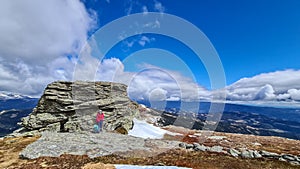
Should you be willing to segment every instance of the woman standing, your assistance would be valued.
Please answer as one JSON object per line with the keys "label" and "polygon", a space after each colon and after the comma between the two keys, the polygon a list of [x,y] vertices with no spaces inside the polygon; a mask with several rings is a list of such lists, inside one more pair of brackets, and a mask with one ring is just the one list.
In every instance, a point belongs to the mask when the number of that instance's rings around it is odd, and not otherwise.
{"label": "woman standing", "polygon": [[96,122],[98,126],[98,132],[101,132],[102,130],[103,123],[104,119],[104,112],[101,110],[100,109],[97,113],[96,120]]}

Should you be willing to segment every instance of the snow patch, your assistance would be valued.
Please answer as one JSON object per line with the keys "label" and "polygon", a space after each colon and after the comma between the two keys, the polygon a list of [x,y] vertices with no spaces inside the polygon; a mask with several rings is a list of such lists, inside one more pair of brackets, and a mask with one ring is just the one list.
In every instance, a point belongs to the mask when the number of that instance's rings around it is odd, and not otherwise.
{"label": "snow patch", "polygon": [[0,99],[4,100],[15,99],[21,99],[32,98],[32,97],[24,95],[12,93],[4,92],[5,91],[0,91]]}
{"label": "snow patch", "polygon": [[134,124],[133,129],[128,132],[128,136],[129,135],[142,138],[158,139],[162,139],[167,132],[167,131],[153,125],[141,120],[133,119]]}

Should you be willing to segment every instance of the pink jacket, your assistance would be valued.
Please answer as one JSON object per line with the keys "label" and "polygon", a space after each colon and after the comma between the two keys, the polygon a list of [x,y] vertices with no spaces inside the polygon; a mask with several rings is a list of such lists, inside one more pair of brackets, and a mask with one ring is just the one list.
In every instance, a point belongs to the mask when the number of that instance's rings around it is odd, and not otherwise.
{"label": "pink jacket", "polygon": [[96,120],[96,122],[99,122],[104,120],[104,113],[97,113]]}

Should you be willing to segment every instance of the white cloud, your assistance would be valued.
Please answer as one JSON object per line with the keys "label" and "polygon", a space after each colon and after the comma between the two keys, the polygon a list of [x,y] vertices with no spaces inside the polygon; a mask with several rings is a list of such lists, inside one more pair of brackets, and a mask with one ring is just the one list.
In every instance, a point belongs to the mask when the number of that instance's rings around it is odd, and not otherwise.
{"label": "white cloud", "polygon": [[[164,13],[165,12],[165,8],[162,3],[156,0],[148,1],[147,6],[148,4],[148,7],[143,3],[139,0],[127,0],[125,4],[125,11],[124,11],[126,15],[129,15],[133,13],[137,13],[141,12],[146,15],[149,11],[156,12]],[[152,5],[149,5],[150,4]]]}
{"label": "white cloud", "polygon": [[259,91],[256,94],[254,98],[254,100],[271,100],[275,99],[275,95],[274,92],[275,92],[272,86],[268,84],[264,85],[266,86],[261,87]]}
{"label": "white cloud", "polygon": [[168,91],[167,91],[164,89],[157,87],[159,88],[155,88],[149,92],[149,100],[152,101],[152,100],[155,101],[163,101],[167,99],[167,97]]}
{"label": "white cloud", "polygon": [[[141,72],[128,72],[124,71],[124,65],[119,59],[115,58],[105,59],[98,65],[98,63],[95,70],[89,70],[90,65],[81,64],[79,71],[83,70],[83,71],[83,73],[78,72],[78,78],[76,79],[81,79],[85,77],[91,77],[85,80],[110,81],[122,83],[128,85],[128,93],[131,98],[137,100],[177,100],[181,99],[187,101],[191,101],[198,100],[203,97],[207,98],[209,95],[209,91],[208,91],[194,82],[193,80],[184,76],[178,72],[164,69],[148,64],[140,65]],[[93,63],[95,62],[91,56],[83,62],[88,62]],[[84,71],[86,69],[88,69],[88,73]]]}
{"label": "white cloud", "polygon": [[300,70],[286,70],[282,71],[279,71],[267,73],[263,73],[250,78],[244,78],[238,81],[229,87],[229,89],[232,88],[236,88],[234,89],[241,88],[254,88],[261,87],[267,84],[269,84],[275,88],[273,89],[277,92],[284,92],[288,89],[296,88],[300,88],[300,82],[299,84],[300,76]]}
{"label": "white cloud", "polygon": [[138,42],[143,48],[147,43],[150,43],[155,40],[155,38],[151,38],[151,39],[146,36],[142,36]]}
{"label": "white cloud", "polygon": [[146,65],[142,65],[144,69],[140,72],[132,76],[130,83],[126,83],[129,85],[128,92],[131,98],[134,98],[140,100],[162,100],[163,98],[168,100],[176,98],[180,98],[186,101],[194,101],[199,99],[204,96],[209,96],[209,92],[205,89],[197,84],[191,79],[184,76],[178,72],[164,69],[150,65],[144,64]]}
{"label": "white cloud", "polygon": [[8,0],[4,0],[0,2],[0,67],[0,90],[15,92],[33,95],[38,95],[42,91],[46,84],[54,80],[71,80],[73,70],[74,60],[66,58],[68,54],[69,56],[77,54],[80,50],[87,37],[88,31],[92,29],[96,21],[94,14],[89,14],[82,3],[78,0],[45,0],[47,1],[31,0],[26,1],[18,0],[12,1]]}
{"label": "white cloud", "polygon": [[174,96],[170,96],[170,97],[165,100],[167,101],[180,101],[180,97]]}
{"label": "white cloud", "polygon": [[287,92],[287,93],[290,97],[290,99],[298,101],[300,101],[300,90],[294,89],[289,89]]}
{"label": "white cloud", "polygon": [[[288,70],[265,73],[249,78],[244,78],[229,86],[223,89],[214,91],[208,91],[196,83],[191,79],[184,76],[178,72],[163,69],[150,65],[142,65],[145,70],[137,73],[133,72],[125,72],[123,63],[118,59],[115,58],[103,60],[100,64],[98,59],[90,57],[91,47],[88,46],[81,54],[85,55],[75,67],[76,59],[67,56],[77,55],[83,44],[87,38],[87,33],[93,28],[96,21],[94,14],[89,14],[82,3],[78,0],[50,0],[46,1],[30,0],[25,1],[19,0],[12,1],[8,0],[2,0],[0,6],[0,90],[31,95],[39,95],[47,84],[55,80],[99,80],[120,82],[129,85],[129,93],[131,97],[136,99],[171,100],[178,100],[193,101],[201,99],[220,99],[222,96],[221,92],[226,92],[228,100],[237,101],[300,101],[300,70]],[[139,6],[138,10],[145,12],[149,10],[164,12],[165,9],[161,2],[155,1],[153,9],[149,9],[141,4],[131,1],[128,12],[131,13],[135,4]],[[156,39],[145,36],[140,36],[132,41],[127,43],[128,48],[136,44],[144,46]],[[160,23],[158,21],[142,25],[142,27],[159,27]],[[73,79],[73,73],[75,69],[76,77]]]}
{"label": "white cloud", "polygon": [[165,8],[162,4],[161,2],[157,1],[155,1],[154,6],[155,11],[157,11],[161,13],[164,13],[165,9]]}
{"label": "white cloud", "polygon": [[123,41],[122,42],[125,47],[126,48],[122,50],[128,51],[127,50],[137,44],[141,46],[142,47],[143,47],[147,44],[149,44],[154,41],[155,41],[155,38],[154,37],[150,37],[143,35],[137,36],[136,38],[128,40],[129,39],[124,39],[122,35],[121,36],[120,34],[119,39]]}
{"label": "white cloud", "polygon": [[[127,75],[125,71],[124,73],[124,66],[122,62],[118,59],[114,58],[110,59],[104,59],[100,64],[98,68],[97,74],[96,76],[96,80],[107,81],[111,81],[120,82],[125,81],[120,79],[121,76],[130,76],[130,74]],[[125,79],[129,78],[131,77],[127,77]]]}
{"label": "white cloud", "polygon": [[277,101],[300,100],[299,93],[300,85],[299,80],[300,82],[300,70],[286,70],[284,71],[278,71],[269,73],[265,73],[249,78],[244,78],[231,85],[226,87],[227,99],[237,101],[251,101],[256,100],[271,101],[269,100]]}
{"label": "white cloud", "polygon": [[147,14],[148,13],[148,9],[147,6],[143,6],[142,9],[143,14]]}
{"label": "white cloud", "polygon": [[[125,11],[126,15],[129,15],[134,13],[138,13],[142,12],[145,15],[147,15],[149,11],[164,13],[165,8],[162,4],[162,3],[156,0],[154,0],[150,3],[153,3],[152,8],[149,8],[138,0],[128,0],[130,1],[126,1],[125,7]],[[121,39],[125,47],[126,48],[122,50],[124,51],[128,51],[128,48],[132,48],[135,44],[138,44],[143,47],[148,43],[149,43],[155,40],[155,38],[150,38],[146,36],[137,36],[136,38],[129,40],[123,38],[126,37],[126,34],[123,31],[123,35],[122,32],[119,37],[120,41]],[[143,35],[143,29],[147,27],[158,28],[160,27],[160,22],[157,20],[153,21],[155,22],[150,22],[143,25],[136,25],[142,30],[139,30],[139,34]]]}

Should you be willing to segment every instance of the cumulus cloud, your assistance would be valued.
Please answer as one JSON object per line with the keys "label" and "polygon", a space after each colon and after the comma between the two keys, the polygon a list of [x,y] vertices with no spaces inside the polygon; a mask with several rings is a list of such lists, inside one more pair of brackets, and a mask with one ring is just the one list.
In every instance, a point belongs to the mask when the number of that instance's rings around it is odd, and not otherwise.
{"label": "cumulus cloud", "polygon": [[[82,63],[80,69],[77,69],[80,71],[83,70],[82,74],[79,72],[78,79],[86,77],[91,77],[85,80],[106,81],[110,81],[122,83],[128,85],[128,93],[131,98],[135,100],[150,100],[154,101],[163,100],[175,100],[194,101],[199,100],[202,98],[206,98],[211,94],[207,90],[200,86],[191,79],[182,75],[178,72],[168,70],[151,65],[147,64],[140,65],[140,71],[136,72],[128,72],[124,71],[124,65],[119,59],[115,58],[111,58],[109,59],[105,59],[100,62],[93,71],[85,72],[84,70],[89,67]],[[84,61],[94,63],[93,57],[90,57]]]}
{"label": "cumulus cloud", "polygon": [[200,100],[201,96],[208,96],[209,92],[189,78],[184,76],[178,72],[164,69],[150,65],[145,64],[141,72],[136,73],[131,77],[131,81],[127,84],[129,85],[128,92],[131,98],[139,100],[153,100],[157,99],[160,100],[164,98],[164,100],[178,100],[180,99],[186,101],[193,101]]}
{"label": "cumulus cloud", "polygon": [[18,0],[13,1],[7,0],[0,1],[0,54],[0,90],[23,93],[33,95],[38,95],[46,84],[54,80],[71,80],[75,60],[71,58],[78,53],[87,38],[87,32],[94,28],[96,21],[95,13],[89,14],[83,4],[78,0],[68,0],[64,1],[58,0],[49,0],[45,1],[31,0],[26,1]]}
{"label": "cumulus cloud", "polygon": [[[300,100],[299,93],[300,85],[299,80],[300,82],[300,70],[286,70],[282,71],[278,71],[269,73],[265,73],[248,78],[244,78],[227,87],[226,86],[227,99],[235,101],[252,101],[256,100],[269,101],[289,101],[293,100],[295,101]],[[217,95],[217,93],[214,94]]]}
{"label": "cumulus cloud", "polygon": [[180,100],[188,101],[211,100],[223,100],[224,93],[226,93],[226,99],[233,101],[300,101],[300,84],[298,83],[300,80],[300,70],[287,70],[261,74],[250,78],[244,78],[231,85],[219,90],[209,91],[199,85],[189,78],[185,77],[178,72],[163,69],[150,65],[143,65],[146,70],[134,75],[130,74],[131,81],[125,83],[129,85],[129,93],[132,98],[140,100],[167,100],[171,101]]}
{"label": "cumulus cloud", "polygon": [[[129,86],[128,91],[131,98],[138,100],[175,100],[194,101],[204,99],[221,99],[224,91],[227,95],[227,100],[238,101],[300,101],[300,70],[286,70],[260,74],[256,76],[242,79],[231,85],[219,90],[209,91],[202,87],[191,79],[182,75],[178,72],[164,69],[150,65],[144,64],[140,72],[128,72],[124,71],[124,65],[119,59],[113,58],[100,61],[96,58],[90,56],[93,46],[88,46],[80,53],[87,56],[79,59],[75,57],[79,52],[86,40],[88,32],[93,29],[97,21],[94,13],[89,13],[84,6],[79,0],[51,0],[46,1],[30,0],[24,2],[21,0],[9,1],[11,0],[2,0],[0,6],[0,91],[6,91],[26,94],[34,96],[41,94],[45,86],[49,83],[56,80],[94,80],[113,81],[123,83]],[[155,11],[164,12],[165,9],[161,2],[154,1],[153,9],[138,3],[130,3],[128,10],[129,14],[138,5],[139,12]],[[128,48],[138,43],[142,47],[154,40],[150,37],[144,36],[139,36],[135,39],[127,43]],[[142,25],[142,27],[160,27],[159,21]],[[72,73],[76,74],[75,79]]]}
{"label": "cumulus cloud", "polygon": [[290,89],[288,90],[286,95],[289,95],[288,99],[297,100],[295,101],[300,101],[300,90],[298,89],[299,90],[295,89]]}
{"label": "cumulus cloud", "polygon": [[256,94],[254,100],[273,100],[275,98],[275,94],[274,94],[275,92],[272,86],[268,84],[264,85],[266,86],[261,87],[259,91]]}

